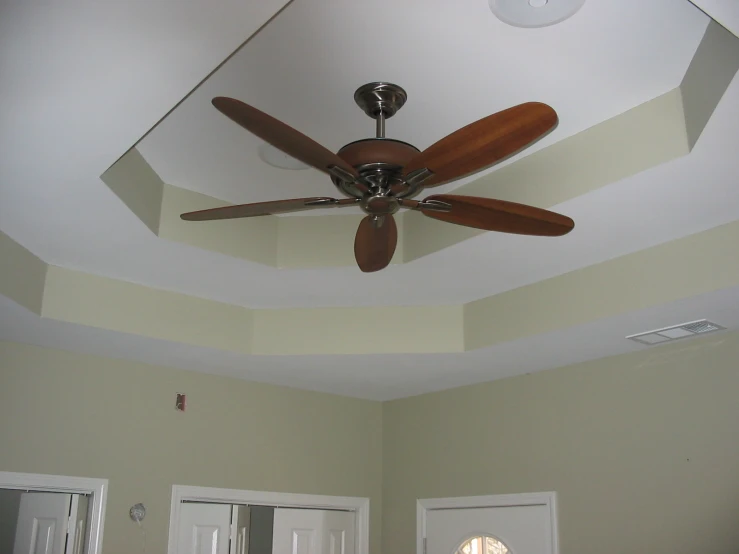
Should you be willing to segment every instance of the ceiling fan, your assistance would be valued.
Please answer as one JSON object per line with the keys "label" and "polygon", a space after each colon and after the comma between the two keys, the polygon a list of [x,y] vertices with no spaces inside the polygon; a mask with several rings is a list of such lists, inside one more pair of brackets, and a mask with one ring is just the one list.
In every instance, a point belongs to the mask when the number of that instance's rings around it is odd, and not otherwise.
{"label": "ceiling fan", "polygon": [[358,88],[353,99],[367,115],[376,120],[376,137],[348,143],[335,154],[293,128],[261,111],[238,100],[226,97],[216,97],[211,102],[219,111],[255,135],[292,157],[328,174],[336,187],[347,198],[314,197],[244,204],[184,213],[181,218],[192,222],[250,217],[321,208],[359,206],[367,215],[361,222],[356,233],[354,247],[356,261],[363,273],[384,269],[391,261],[397,242],[397,227],[392,215],[402,208],[416,210],[436,220],[490,231],[543,236],[561,236],[574,229],[574,222],[569,217],[531,206],[496,199],[445,194],[431,195],[422,200],[413,200],[424,188],[438,186],[475,173],[525,148],[555,127],[558,121],[557,113],[547,104],[534,102],[524,103],[486,117],[457,130],[421,152],[411,144],[385,137],[385,122],[405,104],[408,95],[402,88],[391,83],[373,82]]}

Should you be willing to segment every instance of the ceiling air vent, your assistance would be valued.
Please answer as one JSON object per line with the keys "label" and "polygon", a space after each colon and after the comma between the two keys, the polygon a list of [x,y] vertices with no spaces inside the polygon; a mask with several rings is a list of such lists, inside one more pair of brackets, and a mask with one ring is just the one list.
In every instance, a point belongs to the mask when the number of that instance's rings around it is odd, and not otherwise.
{"label": "ceiling air vent", "polygon": [[642,344],[651,345],[658,344],[674,340],[691,337],[697,335],[713,332],[726,329],[724,327],[704,319],[655,330],[628,336],[626,338]]}

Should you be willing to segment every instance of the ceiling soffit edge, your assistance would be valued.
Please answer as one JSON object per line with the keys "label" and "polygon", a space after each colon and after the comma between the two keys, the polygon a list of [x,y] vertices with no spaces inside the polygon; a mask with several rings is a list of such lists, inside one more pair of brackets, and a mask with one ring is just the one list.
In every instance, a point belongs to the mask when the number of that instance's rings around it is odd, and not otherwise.
{"label": "ceiling soffit edge", "polygon": [[[6,271],[0,274],[0,293],[46,318],[165,340],[247,354],[280,355],[462,352],[511,341],[701,294],[739,285],[739,258],[733,255],[739,236],[739,221],[463,305],[431,306],[257,310],[161,290],[45,264],[7,237],[0,240],[0,252],[10,265],[32,270],[25,290],[14,275]],[[43,287],[37,286],[43,277]]]}

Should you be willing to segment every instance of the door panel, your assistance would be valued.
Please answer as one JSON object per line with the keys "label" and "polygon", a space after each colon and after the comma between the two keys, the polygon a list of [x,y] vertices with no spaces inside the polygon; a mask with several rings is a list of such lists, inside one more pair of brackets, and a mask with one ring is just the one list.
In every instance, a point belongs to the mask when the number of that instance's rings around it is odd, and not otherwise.
{"label": "door panel", "polygon": [[329,542],[328,549],[328,554],[345,554],[345,531],[331,530],[330,529],[328,537]]}
{"label": "door panel", "polygon": [[249,554],[249,549],[251,510],[249,506],[234,505],[232,508],[231,521],[231,541],[230,554]]}
{"label": "door panel", "polygon": [[273,535],[273,554],[320,554],[320,536],[322,532],[323,518],[323,512],[319,510],[276,508],[274,512]]}
{"label": "door panel", "polygon": [[231,516],[231,505],[211,504],[183,503],[180,509],[180,522],[177,554],[229,554],[229,543]]}
{"label": "door panel", "polygon": [[291,554],[316,554],[317,534],[315,530],[309,529],[293,529],[291,543]]}
{"label": "door panel", "polygon": [[[549,507],[542,505],[524,506],[458,509],[438,509],[426,511],[426,541],[427,554],[455,554],[466,541],[478,536],[492,537],[503,543],[509,552],[517,554],[553,554],[551,522]],[[490,541],[487,551],[479,552],[475,549],[470,550],[470,554],[490,554],[498,550],[494,541]]]}
{"label": "door panel", "polygon": [[324,518],[324,539],[322,547],[322,554],[354,554],[355,546],[355,532],[356,518],[355,513],[351,512],[333,511],[326,511]]}
{"label": "door panel", "polygon": [[273,538],[273,554],[354,554],[354,542],[355,514],[351,512],[307,509],[290,509],[276,508],[274,515]]}
{"label": "door panel", "polygon": [[215,554],[218,550],[218,545],[221,538],[219,535],[220,530],[218,526],[210,525],[205,525],[195,524],[192,529],[193,547],[193,554]]}
{"label": "door panel", "polygon": [[54,537],[56,533],[58,521],[53,518],[34,518],[33,523],[30,546],[29,551],[35,554],[51,554],[53,547]]}
{"label": "door panel", "polygon": [[64,554],[72,495],[56,493],[23,493],[21,497],[13,554]]}
{"label": "door panel", "polygon": [[87,518],[89,503],[89,497],[82,495],[72,495],[69,516],[69,526],[66,544],[66,554],[84,554],[85,550],[86,538]]}

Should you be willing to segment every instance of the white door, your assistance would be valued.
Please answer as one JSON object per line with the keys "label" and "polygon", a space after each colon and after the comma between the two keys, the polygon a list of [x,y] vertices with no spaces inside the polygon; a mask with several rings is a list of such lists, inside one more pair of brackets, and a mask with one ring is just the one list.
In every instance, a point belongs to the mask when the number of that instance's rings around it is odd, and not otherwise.
{"label": "white door", "polygon": [[307,509],[295,509],[275,508],[273,534],[273,554],[354,554],[355,513],[351,512]]}
{"label": "white door", "polygon": [[72,495],[70,508],[68,533],[66,543],[66,554],[84,554],[86,542],[87,524],[87,519],[89,503],[89,497],[82,495]]}
{"label": "white door", "polygon": [[[71,538],[70,547],[66,554],[82,554],[82,550],[76,551],[71,549],[80,542],[84,546],[84,531],[87,508],[87,499],[78,495],[55,493],[25,493],[21,495],[13,554],[64,554],[67,546],[68,533]],[[78,513],[81,509],[81,531],[77,532],[79,522]]]}
{"label": "white door", "polygon": [[426,511],[426,554],[554,554],[550,506],[541,505],[480,508],[434,509]]}
{"label": "white door", "polygon": [[322,554],[354,554],[355,550],[355,530],[356,516],[354,512],[334,511],[325,511],[323,530],[323,535]]}
{"label": "white door", "polygon": [[231,522],[231,505],[223,504],[213,504],[183,503],[180,508],[180,521],[177,554],[229,554],[229,542]]}
{"label": "white door", "polygon": [[231,539],[230,554],[249,554],[250,514],[250,506],[233,505],[232,509],[231,518]]}

